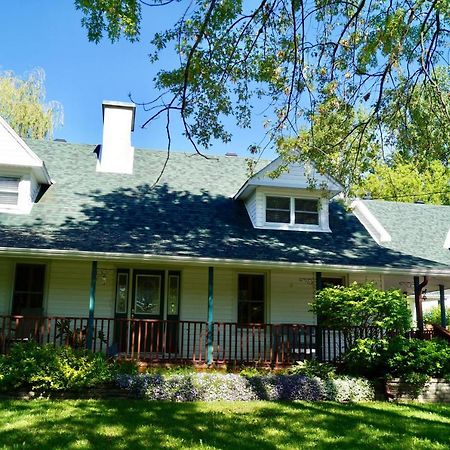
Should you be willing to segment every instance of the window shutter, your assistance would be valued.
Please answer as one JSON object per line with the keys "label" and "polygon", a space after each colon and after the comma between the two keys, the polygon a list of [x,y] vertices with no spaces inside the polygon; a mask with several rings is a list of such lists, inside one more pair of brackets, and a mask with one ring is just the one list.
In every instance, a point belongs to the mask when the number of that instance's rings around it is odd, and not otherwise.
{"label": "window shutter", "polygon": [[0,177],[0,205],[9,205],[7,206],[13,205],[13,206],[18,204],[19,188],[19,178],[7,177]]}

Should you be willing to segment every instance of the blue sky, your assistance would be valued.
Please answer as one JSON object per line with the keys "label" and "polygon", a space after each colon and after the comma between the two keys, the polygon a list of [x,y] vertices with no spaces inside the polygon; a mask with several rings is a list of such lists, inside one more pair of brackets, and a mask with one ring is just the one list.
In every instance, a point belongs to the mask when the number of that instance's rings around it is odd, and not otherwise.
{"label": "blue sky", "polygon": [[[174,23],[179,15],[180,5],[145,9],[140,42],[132,44],[124,40],[113,44],[106,40],[97,45],[87,40],[86,32],[81,26],[81,13],[75,10],[72,0],[16,0],[0,2],[0,15],[2,22],[0,29],[0,70],[12,70],[20,76],[36,67],[42,67],[46,74],[46,100],[56,100],[63,104],[64,112],[64,125],[55,131],[54,137],[78,143],[100,143],[102,130],[101,104],[104,99],[127,101],[130,91],[136,101],[150,100],[156,96],[152,80],[161,65],[151,65],[148,58],[151,48],[149,43],[154,32],[162,30]],[[163,120],[142,131],[140,126],[148,116],[138,107],[133,143],[138,148],[166,148],[166,136]],[[246,156],[248,146],[259,141],[263,133],[262,118],[255,118],[253,130],[236,130],[233,141],[229,144],[216,143],[208,152],[222,154],[230,150]],[[174,133],[172,146],[174,150],[192,151],[190,144],[180,133]],[[272,156],[266,151],[265,157]]]}

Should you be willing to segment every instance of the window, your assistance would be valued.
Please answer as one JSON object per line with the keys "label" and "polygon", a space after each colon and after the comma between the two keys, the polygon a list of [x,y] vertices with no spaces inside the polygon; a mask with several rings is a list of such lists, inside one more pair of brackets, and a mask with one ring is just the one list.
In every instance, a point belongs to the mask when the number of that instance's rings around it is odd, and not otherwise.
{"label": "window", "polygon": [[289,197],[280,197],[266,196],[266,223],[273,223],[295,225],[319,225],[319,199],[308,199]]}
{"label": "window", "polygon": [[345,278],[339,277],[323,277],[322,280],[322,285],[324,288],[329,287],[345,286],[346,285],[345,280]]}
{"label": "window", "polygon": [[20,179],[11,177],[0,177],[0,205],[15,206],[18,204],[19,192],[19,183]]}
{"label": "window", "polygon": [[238,323],[264,323],[265,284],[265,275],[243,274],[239,274],[238,279]]}
{"label": "window", "polygon": [[301,199],[295,198],[295,224],[305,224],[318,225],[319,221],[318,200],[312,199]]}
{"label": "window", "polygon": [[128,271],[118,271],[117,275],[116,288],[116,314],[127,314],[128,298],[128,293],[129,275]]}
{"label": "window", "polygon": [[290,197],[266,197],[266,222],[277,223],[290,223],[291,219],[290,206]]}
{"label": "window", "polygon": [[179,311],[180,289],[180,274],[176,272],[169,272],[168,281],[168,291],[167,300],[168,304],[167,313],[168,316],[178,316]]}
{"label": "window", "polygon": [[16,268],[15,279],[12,313],[18,315],[39,316],[43,314],[43,301],[44,291],[45,269],[45,265],[27,264],[17,264]]}

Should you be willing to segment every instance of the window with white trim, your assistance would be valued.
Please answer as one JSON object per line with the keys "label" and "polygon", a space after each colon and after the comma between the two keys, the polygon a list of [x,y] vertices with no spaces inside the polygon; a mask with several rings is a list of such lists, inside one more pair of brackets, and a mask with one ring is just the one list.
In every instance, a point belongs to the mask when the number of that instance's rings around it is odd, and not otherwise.
{"label": "window with white trim", "polygon": [[0,177],[0,205],[5,206],[17,206],[19,197],[19,185],[20,179],[13,177]]}
{"label": "window with white trim", "polygon": [[312,199],[289,197],[266,196],[266,223],[297,225],[314,225],[319,226],[320,222],[319,211],[319,199]]}

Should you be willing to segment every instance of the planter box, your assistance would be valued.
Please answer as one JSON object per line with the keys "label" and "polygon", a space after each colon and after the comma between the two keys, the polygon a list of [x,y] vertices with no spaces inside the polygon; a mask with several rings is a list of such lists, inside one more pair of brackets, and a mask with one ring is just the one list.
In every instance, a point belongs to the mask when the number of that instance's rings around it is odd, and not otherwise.
{"label": "planter box", "polygon": [[421,402],[428,402],[432,403],[437,402],[450,402],[450,382],[443,379],[432,378],[427,382],[423,388],[419,388],[415,385],[403,382],[398,379],[393,379],[387,383],[387,388],[390,394],[392,394],[394,399],[400,401],[408,401],[413,400]]}

